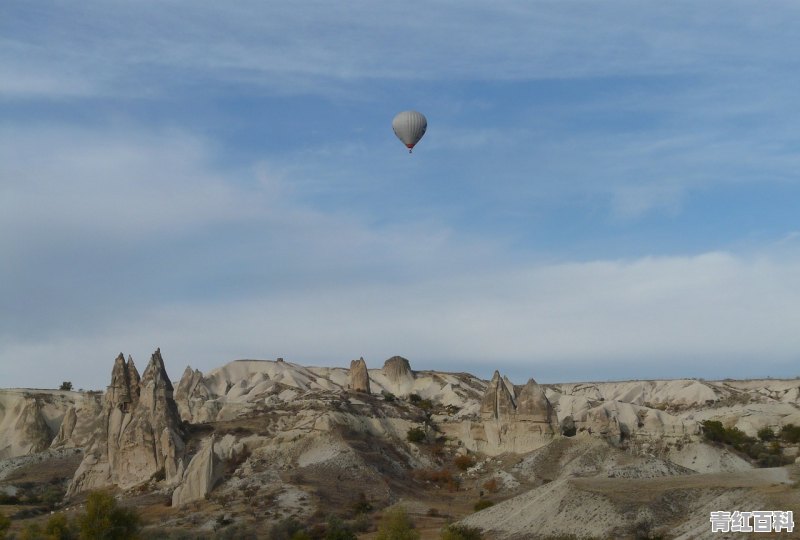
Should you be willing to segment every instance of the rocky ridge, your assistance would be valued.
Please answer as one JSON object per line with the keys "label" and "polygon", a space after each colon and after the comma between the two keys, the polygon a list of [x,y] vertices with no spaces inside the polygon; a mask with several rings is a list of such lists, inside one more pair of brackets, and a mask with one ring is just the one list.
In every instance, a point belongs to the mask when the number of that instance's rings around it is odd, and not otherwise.
{"label": "rocky ridge", "polygon": [[[666,514],[646,497],[669,497],[647,478],[669,477],[686,488],[685,499],[711,501],[722,485],[738,491],[740,499],[766,483],[760,476],[734,476],[752,470],[752,464],[734,453],[702,442],[699,421],[716,418],[753,436],[758,429],[800,423],[797,399],[800,381],[642,381],[541,385],[532,379],[519,386],[496,371],[488,383],[468,374],[412,370],[408,359],[390,357],[380,369],[368,369],[363,359],[352,362],[351,368],[307,367],[284,361],[237,360],[206,373],[187,367],[174,391],[158,349],[140,378],[132,358],[116,357],[105,399],[72,392],[0,391],[0,430],[16,442],[6,451],[49,459],[39,450],[83,447],[84,455],[68,490],[69,497],[89,489],[115,487],[128,494],[144,490],[168,498],[173,509],[167,522],[179,528],[198,518],[195,509],[233,508],[238,520],[269,519],[282,511],[309,520],[321,508],[342,508],[353,502],[347,497],[361,490],[377,506],[389,504],[405,493],[424,493],[432,487],[409,472],[442,468],[458,454],[476,458],[477,464],[459,477],[463,486],[481,486],[494,478],[505,502],[468,523],[484,524],[494,538],[513,538],[527,535],[533,526],[556,534],[576,534],[574,530],[535,509],[566,506],[609,513],[597,535],[615,536],[648,524],[676,523],[683,506],[675,501],[679,513]],[[643,501],[617,500],[607,494],[617,490],[643,490]],[[519,513],[537,517],[512,527],[503,523]],[[422,443],[411,442],[407,436],[413,427],[425,433]],[[688,478],[700,473],[708,480],[708,490]],[[258,501],[270,501],[271,506],[257,509]],[[632,504],[640,514],[629,514]]]}

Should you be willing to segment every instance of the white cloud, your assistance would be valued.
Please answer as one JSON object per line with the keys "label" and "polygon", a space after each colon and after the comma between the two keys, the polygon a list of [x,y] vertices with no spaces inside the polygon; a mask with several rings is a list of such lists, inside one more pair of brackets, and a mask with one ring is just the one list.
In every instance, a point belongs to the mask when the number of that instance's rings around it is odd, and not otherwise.
{"label": "white cloud", "polygon": [[547,380],[567,375],[573,380],[614,377],[681,376],[731,377],[781,375],[800,349],[800,257],[713,252],[691,257],[667,257],[511,266],[502,270],[453,269],[450,276],[407,283],[376,281],[316,289],[283,291],[277,290],[239,301],[156,305],[134,318],[122,317],[97,333],[30,344],[7,342],[0,354],[17,362],[42,364],[41,375],[15,372],[14,366],[3,364],[1,378],[23,384],[23,376],[35,378],[27,384],[52,384],[68,378],[83,386],[104,385],[110,363],[119,348],[143,360],[157,346],[163,347],[172,377],[178,377],[186,363],[205,370],[239,357],[273,358],[278,356],[308,364],[346,365],[347,360],[362,355],[374,366],[395,353],[408,356],[418,369],[474,370],[485,374],[495,368]]}

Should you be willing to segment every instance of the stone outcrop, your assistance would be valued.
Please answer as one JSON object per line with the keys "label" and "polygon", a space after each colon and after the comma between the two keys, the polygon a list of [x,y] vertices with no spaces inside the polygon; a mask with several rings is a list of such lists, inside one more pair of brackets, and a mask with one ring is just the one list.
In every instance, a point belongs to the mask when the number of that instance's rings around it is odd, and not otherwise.
{"label": "stone outcrop", "polygon": [[[495,371],[492,379],[489,383],[481,402],[481,417],[486,420],[508,420],[514,414],[516,407],[513,395],[513,385],[500,378],[499,372]],[[509,390],[509,385],[512,390]]]}
{"label": "stone outcrop", "polygon": [[411,393],[414,385],[415,377],[414,373],[411,369],[409,361],[401,356],[393,356],[385,361],[382,371],[382,373],[386,379],[389,386],[393,392],[399,395],[406,395]]}
{"label": "stone outcrop", "polygon": [[389,381],[398,384],[410,378],[413,380],[414,376],[408,360],[400,356],[393,356],[385,361],[383,368],[383,373]]}
{"label": "stone outcrop", "polygon": [[173,388],[165,369],[160,350],[155,351],[141,379],[131,359],[125,361],[122,355],[117,357],[95,435],[69,487],[68,494],[111,485],[128,488],[160,476],[171,482],[179,479],[183,472],[182,457],[184,445],[181,434],[181,421],[173,396]]}
{"label": "stone outcrop", "polygon": [[370,386],[369,377],[365,360],[364,361],[363,357],[358,360],[351,361],[349,376],[349,388],[352,390],[357,392],[370,393]]}
{"label": "stone outcrop", "polygon": [[174,398],[182,420],[193,423],[200,423],[214,421],[221,407],[215,400],[215,396],[206,384],[202,372],[187,366],[175,391]]}
{"label": "stone outcrop", "polygon": [[16,399],[9,399],[7,405],[0,401],[0,435],[4,435],[0,441],[0,459],[8,458],[35,453],[46,449],[52,440],[53,435],[43,413],[43,403],[40,397],[32,395],[23,395]]}
{"label": "stone outcrop", "polygon": [[516,408],[515,412],[517,421],[529,422],[541,425],[545,430],[550,429],[557,425],[554,409],[542,389],[535,380],[531,378],[522,389],[517,397]]}
{"label": "stone outcrop", "polygon": [[221,477],[220,463],[214,451],[214,435],[204,440],[198,452],[194,455],[182,476],[180,484],[172,494],[172,506],[176,508],[192,501],[204,499]]}
{"label": "stone outcrop", "polygon": [[529,379],[526,385],[519,390],[505,377],[501,377],[499,372],[495,371],[492,379],[489,383],[482,398],[480,409],[481,424],[471,428],[471,437],[474,441],[473,448],[490,453],[510,452],[523,453],[546,445],[558,431],[559,427],[555,412],[542,389],[533,379]]}

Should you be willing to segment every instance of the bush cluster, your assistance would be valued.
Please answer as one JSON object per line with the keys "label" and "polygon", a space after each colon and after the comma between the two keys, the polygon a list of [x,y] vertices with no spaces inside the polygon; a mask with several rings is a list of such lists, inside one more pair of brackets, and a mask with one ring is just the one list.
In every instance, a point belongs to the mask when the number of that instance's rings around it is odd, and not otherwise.
{"label": "bush cluster", "polygon": [[429,399],[425,399],[421,398],[418,394],[409,394],[408,398],[410,402],[420,408],[426,411],[431,411],[434,406],[433,402]]}
{"label": "bush cluster", "polygon": [[376,540],[419,540],[420,534],[414,527],[414,525],[403,506],[397,506],[388,510],[383,517],[379,526]]}
{"label": "bush cluster", "polygon": [[414,443],[418,443],[423,442],[426,438],[426,434],[423,429],[418,427],[414,427],[409,429],[407,433],[407,440]]}
{"label": "bush cluster", "polygon": [[[713,442],[727,445],[755,460],[759,467],[777,467],[792,460],[783,457],[781,445],[776,436],[769,428],[762,429],[758,433],[760,441],[747,435],[737,427],[725,428],[720,421],[702,421],[703,434],[706,440]],[[794,434],[794,426],[788,424],[781,429],[780,439],[786,442],[790,442]],[[765,446],[766,441],[771,441],[769,445]]]}
{"label": "bush cluster", "polygon": [[[62,513],[53,514],[43,527],[37,523],[29,524],[22,532],[20,539],[25,540],[97,540],[103,539],[116,540],[131,540],[139,537],[141,522],[139,515],[132,509],[119,506],[116,500],[109,494],[101,492],[93,492],[88,495],[86,506],[86,511],[71,521]],[[0,538],[4,537],[0,531]]]}
{"label": "bush cluster", "polygon": [[474,504],[473,508],[476,512],[490,507],[494,505],[495,504],[491,501],[487,499],[480,499]]}
{"label": "bush cluster", "polygon": [[449,525],[443,529],[440,536],[441,540],[482,540],[482,535],[478,529],[461,525]]}

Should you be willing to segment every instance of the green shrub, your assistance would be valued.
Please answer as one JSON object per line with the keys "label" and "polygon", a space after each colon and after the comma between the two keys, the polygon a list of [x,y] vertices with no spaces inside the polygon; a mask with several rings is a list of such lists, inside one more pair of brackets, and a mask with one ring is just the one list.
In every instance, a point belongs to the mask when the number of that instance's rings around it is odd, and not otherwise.
{"label": "green shrub", "polygon": [[423,399],[417,394],[409,394],[408,399],[412,404],[416,404],[418,403]]}
{"label": "green shrub", "polygon": [[419,408],[425,411],[430,411],[432,410],[434,406],[433,402],[429,399],[423,399],[416,403],[416,404]]}
{"label": "green shrub", "polygon": [[327,528],[325,536],[325,540],[356,540],[356,536],[353,532],[342,520],[335,516],[330,516],[327,523]]}
{"label": "green shrub", "polygon": [[44,532],[48,535],[49,539],[56,540],[76,540],[78,537],[77,531],[74,524],[70,522],[64,513],[59,512],[51,516],[44,527]]}
{"label": "green shrub", "polygon": [[384,390],[383,392],[382,390],[382,395],[385,402],[392,402],[396,401],[396,396],[390,392]]}
{"label": "green shrub", "polygon": [[800,427],[796,426],[792,424],[787,424],[781,428],[780,434],[780,438],[784,441],[788,443],[794,443],[792,444],[800,443]]}
{"label": "green shrub", "polygon": [[481,500],[477,501],[473,507],[475,512],[485,509],[494,505],[495,504],[491,501],[486,499],[479,499]]}
{"label": "green shrub", "polygon": [[65,493],[65,489],[59,485],[49,485],[41,495],[41,501],[45,504],[52,509],[62,501]]}
{"label": "green shrub", "polygon": [[415,443],[420,443],[426,439],[426,435],[424,429],[417,427],[408,429],[407,436],[408,441]]}
{"label": "green shrub", "polygon": [[769,427],[765,427],[758,430],[757,435],[760,440],[765,442],[770,441],[776,438],[774,431]]}
{"label": "green shrub", "polygon": [[91,492],[88,497],[86,504],[86,513],[78,518],[81,540],[125,540],[137,538],[141,525],[139,516],[134,510],[118,506],[117,501],[109,494],[101,492]]}
{"label": "green shrub", "polygon": [[73,384],[69,381],[63,381],[61,385],[59,389],[59,390],[64,391],[71,391],[73,388]]}
{"label": "green shrub", "polygon": [[[23,529],[20,536],[20,540],[44,540],[44,535],[41,526],[37,523],[30,523]],[[1,535],[0,538],[4,538]]]}
{"label": "green shrub", "polygon": [[294,540],[296,534],[303,532],[303,526],[296,519],[289,517],[291,518],[286,518],[273,525],[269,530],[268,538],[271,540]]}
{"label": "green shrub", "polygon": [[420,533],[414,529],[414,525],[403,506],[396,506],[387,511],[383,517],[380,523],[376,540],[418,540],[420,537]]}
{"label": "green shrub", "polygon": [[482,536],[479,529],[474,528],[461,525],[449,525],[443,529],[440,536],[441,540],[482,540]]}

